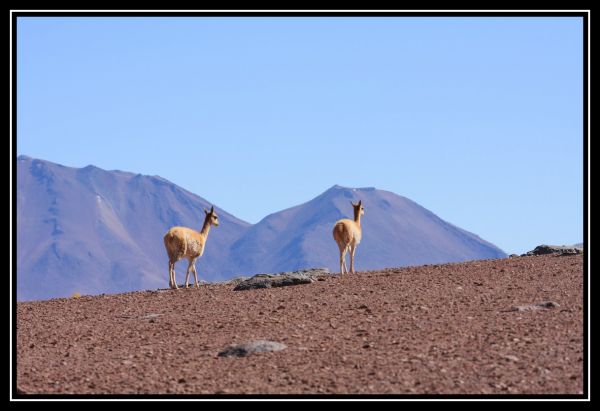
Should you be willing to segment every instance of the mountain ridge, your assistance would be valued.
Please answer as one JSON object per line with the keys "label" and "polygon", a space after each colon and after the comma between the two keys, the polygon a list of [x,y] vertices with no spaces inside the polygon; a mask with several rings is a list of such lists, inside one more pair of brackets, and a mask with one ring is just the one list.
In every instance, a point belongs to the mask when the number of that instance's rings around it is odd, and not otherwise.
{"label": "mountain ridge", "polygon": [[[261,272],[287,271],[309,266],[324,266],[333,271],[339,270],[339,256],[337,246],[333,241],[331,231],[334,222],[341,218],[352,218],[350,201],[362,200],[366,210],[362,220],[363,240],[357,250],[357,270],[396,266],[417,265],[426,263],[463,261],[471,259],[506,257],[505,253],[497,247],[476,235],[447,222],[410,199],[385,190],[378,190],[372,187],[350,188],[335,185],[308,202],[272,214],[251,227],[231,246],[237,262],[247,268],[246,275]],[[444,241],[450,252],[445,252],[435,241]],[[265,259],[263,249],[275,250]],[[399,258],[398,254],[404,246],[407,255]],[[456,239],[463,243],[462,247],[452,243]],[[418,243],[426,246],[428,250],[419,249]],[[370,261],[365,255],[377,255]],[[403,237],[405,241],[395,241],[399,237]],[[478,249],[481,253],[473,252],[473,248]],[[386,264],[382,264],[382,254],[385,260]],[[429,226],[429,233],[423,232]],[[438,240],[433,240],[434,234]]]}
{"label": "mountain ridge", "polygon": [[[77,168],[20,155],[17,161],[17,299],[39,299],[70,295],[74,292],[89,294],[165,287],[168,281],[167,260],[162,237],[170,227],[177,225],[200,229],[204,216],[203,209],[215,204],[159,176],[150,176],[119,170],[107,171],[93,165]],[[254,225],[242,220],[215,205],[222,224],[211,230],[204,255],[196,262],[200,280],[221,281],[241,275],[295,270],[310,267],[326,267],[335,272],[339,270],[339,254],[331,232],[334,222],[341,218],[352,218],[350,201],[363,200],[366,210],[363,220],[363,241],[356,251],[356,270],[506,257],[503,251],[476,235],[447,222],[410,199],[375,187],[350,188],[336,184],[309,201],[269,214]],[[176,265],[179,282],[183,277],[187,262],[183,260]]]}
{"label": "mountain ridge", "polygon": [[[207,200],[162,179],[119,171],[105,171],[97,167],[71,168],[40,160],[21,157],[17,165],[17,299],[38,299],[70,294],[76,291],[89,294],[122,291],[163,286],[167,271],[167,262],[162,237],[171,226],[184,225],[200,229],[204,216],[203,209],[212,206]],[[206,249],[207,253],[196,266],[206,280],[224,280],[235,271],[218,252],[250,225],[215,206],[225,226],[212,230]],[[181,274],[187,266],[182,261],[177,269]]]}

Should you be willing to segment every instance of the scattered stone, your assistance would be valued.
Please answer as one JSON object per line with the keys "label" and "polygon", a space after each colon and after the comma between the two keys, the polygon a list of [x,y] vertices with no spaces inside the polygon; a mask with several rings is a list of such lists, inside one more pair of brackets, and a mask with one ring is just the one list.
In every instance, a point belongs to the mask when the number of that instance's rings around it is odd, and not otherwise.
{"label": "scattered stone", "polygon": [[516,254],[515,254],[511,254],[510,253],[509,258],[516,258],[520,256]]}
{"label": "scattered stone", "polygon": [[577,255],[583,253],[583,248],[570,246],[541,245],[538,245],[535,249],[521,255],[524,256],[545,255],[548,254],[571,255]]}
{"label": "scattered stone", "polygon": [[527,311],[544,309],[548,309],[557,307],[561,306],[557,303],[552,301],[545,301],[538,304],[525,305],[519,306],[513,306],[503,312],[523,311]]}
{"label": "scattered stone", "polygon": [[560,306],[559,304],[552,301],[545,301],[537,305],[538,306],[541,308],[547,308],[545,309],[558,307]]}
{"label": "scattered stone", "polygon": [[303,284],[308,284],[313,282],[319,277],[327,275],[332,275],[327,268],[315,268],[288,272],[284,272],[273,274],[258,274],[237,284],[234,289],[235,291],[265,288],[289,286]]}
{"label": "scattered stone", "polygon": [[229,345],[226,349],[218,353],[218,357],[228,357],[233,356],[240,357],[244,357],[250,354],[257,353],[275,351],[280,351],[288,347],[284,344],[276,342],[263,340],[254,341],[240,344]]}
{"label": "scattered stone", "polygon": [[150,313],[148,314],[139,318],[143,319],[153,319],[162,315],[164,314]]}

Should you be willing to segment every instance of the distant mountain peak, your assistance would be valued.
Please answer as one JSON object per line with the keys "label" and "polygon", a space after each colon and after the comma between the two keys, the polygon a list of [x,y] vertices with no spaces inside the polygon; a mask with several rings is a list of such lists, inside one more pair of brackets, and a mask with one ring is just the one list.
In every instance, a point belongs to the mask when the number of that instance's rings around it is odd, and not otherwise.
{"label": "distant mountain peak", "polygon": [[[183,226],[200,229],[208,201],[162,178],[114,170],[110,171],[92,165],[82,168],[65,167],[49,161],[21,157],[17,164],[17,300],[26,300],[68,296],[75,292],[90,294],[158,288],[168,283],[167,257],[163,241],[164,234],[171,226]],[[196,267],[202,279],[210,281],[226,279],[238,272],[228,260],[229,247],[250,225],[225,212],[220,212],[221,226],[213,230],[206,246],[206,252]],[[180,278],[187,265],[182,263],[176,269]]]}
{"label": "distant mountain peak", "polygon": [[329,189],[332,190],[341,190],[357,192],[364,191],[362,192],[374,191],[378,190],[374,187],[349,187],[338,185],[336,184]]}
{"label": "distant mountain peak", "polygon": [[266,272],[288,271],[311,266],[327,267],[333,271],[339,270],[339,253],[331,234],[332,227],[338,219],[352,217],[352,209],[348,201],[362,200],[368,210],[363,221],[363,237],[358,252],[357,266],[359,270],[493,258],[502,258],[507,255],[494,245],[473,234],[452,225],[411,200],[391,192],[370,187],[346,187],[336,184],[310,201],[270,215],[253,226],[233,245],[231,258],[244,269],[245,275]]}
{"label": "distant mountain peak", "polygon": [[106,171],[94,165],[90,164],[82,168],[82,170],[87,171],[92,171],[99,170]]}

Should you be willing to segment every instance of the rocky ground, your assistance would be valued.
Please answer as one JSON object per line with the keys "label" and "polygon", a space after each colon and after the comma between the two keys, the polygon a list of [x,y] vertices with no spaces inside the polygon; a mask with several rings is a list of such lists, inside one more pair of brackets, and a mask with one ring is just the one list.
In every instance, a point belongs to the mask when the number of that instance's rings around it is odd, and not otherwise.
{"label": "rocky ground", "polygon": [[[583,256],[554,254],[452,264],[397,268],[339,276],[323,276],[313,283],[283,287],[233,291],[234,284],[209,284],[197,289],[162,290],[17,303],[17,387],[19,393],[135,394],[139,393],[244,394],[575,394],[583,393]],[[264,339],[281,344],[277,351],[238,356],[220,355],[229,345]]]}

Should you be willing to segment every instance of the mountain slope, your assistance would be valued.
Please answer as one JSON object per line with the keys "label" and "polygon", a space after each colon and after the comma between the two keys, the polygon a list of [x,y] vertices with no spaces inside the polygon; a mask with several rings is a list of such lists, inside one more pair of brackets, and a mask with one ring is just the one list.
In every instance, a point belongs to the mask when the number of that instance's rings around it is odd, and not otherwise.
{"label": "mountain slope", "polygon": [[[41,299],[69,295],[76,291],[83,294],[108,293],[166,286],[168,282],[167,258],[162,238],[170,226],[179,225],[201,228],[204,217],[203,209],[211,206],[206,200],[184,190],[162,178],[117,171],[107,171],[91,166],[79,169],[67,167],[46,161],[20,156],[17,162],[17,296],[19,300]],[[201,279],[212,281],[226,278],[236,272],[227,262],[228,246],[248,228],[249,224],[217,208],[222,225],[211,230],[204,255],[196,264]],[[177,263],[178,279],[182,281],[187,261]]]}
{"label": "mountain slope", "polygon": [[[79,169],[62,166],[51,162],[20,156],[17,161],[17,300],[28,300],[67,296],[75,292],[83,294],[109,293],[166,287],[168,283],[167,257],[162,236],[171,226],[180,225],[200,229],[204,216],[203,209],[211,205],[204,199],[185,190],[162,178],[119,171],[108,171],[92,166]],[[312,267],[326,267],[335,272],[339,271],[338,250],[330,231],[339,218],[351,217],[350,201],[362,200],[367,212],[363,219],[363,240],[356,253],[356,270],[505,257],[504,252],[475,235],[452,225],[410,200],[387,191],[366,188],[354,189],[334,186],[309,202],[272,214],[253,226],[217,208],[221,225],[211,229],[204,255],[196,262],[200,280],[215,281],[262,272],[273,272]],[[187,263],[184,259],[176,265],[178,282],[182,284]]]}
{"label": "mountain slope", "polygon": [[289,270],[312,266],[324,266],[333,271],[339,271],[338,248],[332,237],[333,224],[340,218],[352,218],[350,201],[362,200],[366,213],[362,220],[363,239],[356,252],[356,270],[365,270],[378,268],[496,258],[502,258],[507,255],[494,245],[441,219],[415,202],[390,192],[368,188],[356,189],[334,186],[314,199],[301,205],[270,215],[249,229],[244,234],[232,247],[231,259],[245,268],[247,274]]}

